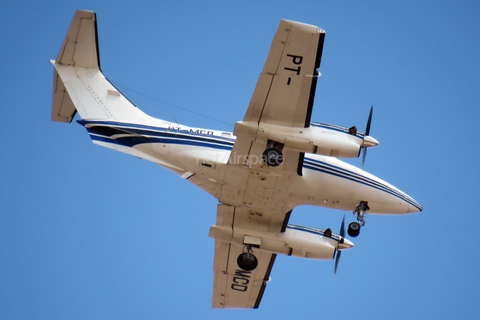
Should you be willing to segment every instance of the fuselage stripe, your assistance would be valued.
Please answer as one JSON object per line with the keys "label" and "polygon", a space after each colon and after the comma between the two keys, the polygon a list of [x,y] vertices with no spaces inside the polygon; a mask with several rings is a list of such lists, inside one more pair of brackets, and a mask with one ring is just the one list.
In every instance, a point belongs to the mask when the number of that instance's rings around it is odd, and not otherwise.
{"label": "fuselage stripe", "polygon": [[386,185],[359,174],[354,173],[338,167],[322,162],[316,160],[308,159],[304,164],[304,168],[310,169],[342,178],[362,184],[390,194],[404,201],[421,210],[423,208],[412,199],[404,194]]}
{"label": "fuselage stripe", "polygon": [[[128,131],[114,138],[96,132],[94,128],[85,127],[93,140],[102,141],[132,147],[139,144],[152,143],[159,143],[185,145],[204,147],[225,150],[232,150],[235,140],[233,139],[217,136],[209,136],[198,134],[190,134],[186,132],[188,130],[178,131],[168,131],[168,127],[156,127],[141,125],[99,121],[93,122],[89,122],[81,121],[82,125],[88,124],[95,125],[106,125],[111,127]],[[404,201],[421,210],[423,208],[411,198],[395,189],[365,176],[328,163],[313,159],[305,155],[304,168],[346,179],[361,184],[374,188],[392,195]],[[320,126],[316,122],[314,125]]]}

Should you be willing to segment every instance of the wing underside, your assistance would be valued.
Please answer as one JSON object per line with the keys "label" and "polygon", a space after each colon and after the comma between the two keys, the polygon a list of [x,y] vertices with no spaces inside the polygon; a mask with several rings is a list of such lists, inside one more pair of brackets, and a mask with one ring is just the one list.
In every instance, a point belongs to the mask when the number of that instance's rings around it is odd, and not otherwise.
{"label": "wing underside", "polygon": [[[250,102],[242,123],[236,123],[234,134],[237,138],[231,154],[237,158],[231,159],[229,163],[249,165],[256,159],[260,159],[269,142],[258,138],[256,132],[261,131],[262,123],[286,127],[304,128],[310,126],[310,122],[317,82],[319,74],[317,70],[320,65],[322,55],[325,32],[315,26],[285,20],[281,21],[271,46],[263,71],[260,75]],[[293,150],[285,150],[285,160],[284,171],[297,171],[301,176],[301,167],[303,163],[303,154]],[[281,144],[286,142],[278,138],[276,142]]]}
{"label": "wing underside", "polygon": [[237,245],[216,240],[215,245],[214,276],[214,284],[212,300],[212,308],[258,308],[261,300],[277,254],[257,251],[253,250],[258,261],[258,265],[254,271],[245,271],[237,266],[237,258],[242,252],[243,248]]}
{"label": "wing underside", "polygon": [[[219,204],[217,208],[217,224],[211,228],[209,236],[215,238],[214,271],[214,281],[212,303],[212,308],[258,308],[260,303],[274,263],[276,255],[253,247],[253,252],[258,262],[257,267],[251,271],[240,269],[237,259],[245,250],[242,239],[247,235],[249,228],[263,231],[284,232],[291,212],[272,214],[265,213],[260,219],[257,215],[253,220],[249,210],[245,208]],[[263,221],[264,219],[270,222]]]}
{"label": "wing underside", "polygon": [[[236,194],[243,195],[243,200],[239,206],[230,206],[226,204],[219,204],[217,214],[217,225],[212,227],[210,237],[215,238],[214,283],[212,308],[258,308],[277,254],[253,248],[253,253],[258,261],[257,267],[250,271],[241,268],[237,260],[246,248],[249,230],[278,233],[284,232],[291,212],[270,205],[280,189],[276,187],[276,181],[288,180],[289,174],[301,175],[304,153],[288,147],[283,148],[285,141],[280,137],[271,141],[258,134],[263,124],[294,128],[305,128],[309,126],[323,46],[325,32],[314,26],[286,20],[282,20],[272,43],[263,71],[260,75],[244,119],[235,126],[234,133],[237,137],[229,159],[229,167],[245,184],[226,183],[222,190],[228,202],[228,195]],[[285,158],[282,165],[274,167],[265,166],[261,159],[266,148],[281,148]],[[248,171],[238,168],[248,166]],[[261,199],[257,199],[257,193],[261,195]],[[230,181],[236,181],[232,175]]]}
{"label": "wing underside", "polygon": [[318,74],[317,70],[320,66],[325,32],[315,26],[285,20],[281,21],[271,46],[263,71],[260,75],[254,92],[243,121],[256,121],[291,127],[309,127]]}

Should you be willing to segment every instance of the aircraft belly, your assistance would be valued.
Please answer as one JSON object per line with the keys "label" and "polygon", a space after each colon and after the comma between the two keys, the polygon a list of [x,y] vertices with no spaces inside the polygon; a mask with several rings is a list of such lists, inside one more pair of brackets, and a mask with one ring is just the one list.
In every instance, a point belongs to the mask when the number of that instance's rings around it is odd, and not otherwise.
{"label": "aircraft belly", "polygon": [[219,150],[211,148],[192,146],[187,146],[173,143],[168,145],[168,151],[165,153],[161,146],[153,146],[151,149],[156,151],[156,158],[161,158],[170,165],[181,169],[177,173],[192,183],[206,192],[217,198],[219,197],[225,174],[226,162],[228,158],[228,152],[224,150]]}
{"label": "aircraft belly", "polygon": [[161,154],[154,151],[153,150],[159,147],[151,148],[155,144],[146,143],[143,144],[138,144],[128,149],[134,151],[134,153],[130,153],[138,157],[158,164],[162,166],[172,170],[178,174],[182,174],[184,170],[178,162],[172,161],[171,155],[167,153]]}
{"label": "aircraft belly", "polygon": [[247,185],[250,171],[248,167],[235,165],[226,165],[225,179],[225,183],[222,187],[221,193],[218,199],[221,203],[225,203],[230,205],[237,206],[245,205],[244,200],[245,192]]}
{"label": "aircraft belly", "polygon": [[[137,145],[131,148],[108,144],[110,148],[137,156],[161,165],[181,175],[187,172],[192,173],[186,177],[189,181],[216,198],[222,203],[264,211],[281,212],[286,212],[299,205],[311,205],[336,209],[351,211],[362,201],[367,201],[370,208],[369,213],[386,214],[401,214],[420,211],[404,200],[408,196],[385,182],[356,168],[354,173],[350,166],[336,159],[326,157],[322,158],[322,166],[320,171],[308,165],[304,167],[303,177],[291,172],[269,172],[268,167],[264,170],[240,165],[227,164],[229,151],[210,148],[157,143],[153,144],[146,143]],[[331,164],[335,164],[335,171],[326,169]]]}
{"label": "aircraft belly", "polygon": [[291,191],[290,188],[291,185],[290,178],[293,174],[287,173],[273,173],[266,171],[249,168],[245,166],[230,164],[226,166],[225,179],[220,196],[218,198],[221,203],[237,206],[241,206],[264,211],[280,212],[284,213],[290,210],[295,206],[293,202],[289,200]]}

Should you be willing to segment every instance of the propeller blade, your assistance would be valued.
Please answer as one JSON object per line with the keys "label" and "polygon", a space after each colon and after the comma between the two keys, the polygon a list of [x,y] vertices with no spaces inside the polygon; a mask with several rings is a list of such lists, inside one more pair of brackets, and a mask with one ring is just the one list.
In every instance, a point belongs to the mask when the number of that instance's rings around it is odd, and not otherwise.
{"label": "propeller blade", "polygon": [[340,235],[343,239],[345,235],[345,215],[344,215],[340,229]]}
{"label": "propeller blade", "polygon": [[[340,237],[339,244],[342,243],[344,243],[345,229],[345,214],[344,217],[343,217],[340,229]],[[335,264],[334,273],[334,278],[336,277],[337,267],[338,269],[339,260],[341,255],[341,251],[337,249]]]}
{"label": "propeller blade", "polygon": [[365,130],[365,135],[369,135],[370,131],[372,117],[373,111],[373,106],[372,104],[368,119],[367,123],[366,132]]}
{"label": "propeller blade", "polygon": [[362,169],[364,169],[366,157],[367,152],[367,148],[365,146],[363,149],[362,167]]}
{"label": "propeller blade", "polygon": [[[372,118],[373,112],[373,105],[372,105],[370,110],[366,128],[365,132],[365,136],[369,136],[370,132]],[[366,157],[367,151],[367,146],[363,146],[362,148],[363,153],[362,160],[362,169],[364,169]]]}
{"label": "propeller blade", "polygon": [[341,255],[341,251],[337,251],[336,259],[335,263],[334,274],[334,279],[336,276],[337,271],[339,260]]}

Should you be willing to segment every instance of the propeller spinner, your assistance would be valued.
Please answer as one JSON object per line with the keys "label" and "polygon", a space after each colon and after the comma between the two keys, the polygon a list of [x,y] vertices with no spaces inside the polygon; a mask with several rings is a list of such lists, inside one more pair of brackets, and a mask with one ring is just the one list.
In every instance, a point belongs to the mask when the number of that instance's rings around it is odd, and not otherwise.
{"label": "propeller spinner", "polygon": [[371,124],[373,112],[373,105],[370,110],[370,111],[365,132],[364,137],[363,143],[361,147],[363,151],[362,162],[362,169],[364,166],[367,152],[367,148],[372,147],[379,145],[379,142],[375,139],[369,135],[370,133]]}

